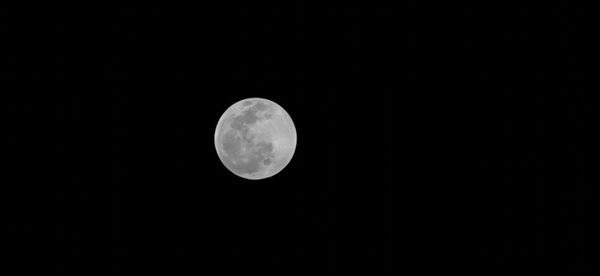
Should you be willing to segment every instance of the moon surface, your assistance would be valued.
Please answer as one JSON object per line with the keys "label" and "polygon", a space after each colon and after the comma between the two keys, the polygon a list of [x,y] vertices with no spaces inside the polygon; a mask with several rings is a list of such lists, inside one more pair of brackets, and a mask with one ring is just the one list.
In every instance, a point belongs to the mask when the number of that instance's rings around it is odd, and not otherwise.
{"label": "moon surface", "polygon": [[[215,146],[219,157],[224,166],[232,173],[242,178],[255,180],[267,178],[276,174],[285,168],[292,158],[296,147],[297,137],[296,130],[291,118],[287,112],[279,105],[269,100],[260,98],[247,98],[239,101],[230,106],[220,118],[215,131]],[[234,159],[226,153],[223,146],[223,135],[232,131],[243,135],[232,128],[232,123],[235,118],[238,123],[244,114],[249,111],[256,114],[257,119],[253,122],[249,124],[245,123],[241,127],[246,129],[245,136],[252,141],[252,145],[257,145],[257,143],[262,141],[272,145],[272,150],[269,155],[269,161],[264,162],[260,161],[252,153],[256,152],[254,148],[245,149],[240,155],[245,158]]]}

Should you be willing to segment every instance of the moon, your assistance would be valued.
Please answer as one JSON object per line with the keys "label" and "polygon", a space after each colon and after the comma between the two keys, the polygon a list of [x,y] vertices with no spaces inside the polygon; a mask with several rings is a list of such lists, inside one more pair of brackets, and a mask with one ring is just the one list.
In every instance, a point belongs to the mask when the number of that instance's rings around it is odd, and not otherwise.
{"label": "moon", "polygon": [[[277,174],[289,164],[295,152],[297,137],[295,126],[290,116],[281,106],[274,102],[263,98],[247,98],[239,101],[230,106],[221,116],[217,125],[215,133],[215,147],[222,164],[232,173],[242,178],[254,180],[264,179]],[[223,145],[225,135],[235,136],[247,142],[234,143],[239,147],[240,154],[236,155],[227,153]],[[258,154],[258,144],[271,145],[271,150]],[[248,122],[243,120],[250,118]]]}

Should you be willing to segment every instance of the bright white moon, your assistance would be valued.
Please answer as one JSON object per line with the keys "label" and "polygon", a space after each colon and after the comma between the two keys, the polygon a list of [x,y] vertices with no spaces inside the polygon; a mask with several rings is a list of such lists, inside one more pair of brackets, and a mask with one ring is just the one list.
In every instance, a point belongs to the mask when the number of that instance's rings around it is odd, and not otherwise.
{"label": "bright white moon", "polygon": [[227,169],[236,175],[248,179],[263,179],[276,174],[280,171],[290,162],[295,150],[297,138],[295,127],[288,113],[279,105],[269,100],[258,98],[250,98],[239,101],[228,108],[219,120],[215,133],[215,146],[220,159]]}

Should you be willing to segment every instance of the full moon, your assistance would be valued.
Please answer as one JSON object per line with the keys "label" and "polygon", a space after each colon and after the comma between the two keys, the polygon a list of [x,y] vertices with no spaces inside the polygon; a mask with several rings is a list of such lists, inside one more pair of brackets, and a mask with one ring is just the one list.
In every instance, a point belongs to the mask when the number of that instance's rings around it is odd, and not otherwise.
{"label": "full moon", "polygon": [[269,100],[260,98],[248,98],[237,102],[229,107],[220,118],[215,131],[215,145],[217,153],[222,163],[229,171],[242,178],[255,180],[267,178],[276,174],[286,167],[294,154],[297,138],[295,127],[288,113],[279,105]]}

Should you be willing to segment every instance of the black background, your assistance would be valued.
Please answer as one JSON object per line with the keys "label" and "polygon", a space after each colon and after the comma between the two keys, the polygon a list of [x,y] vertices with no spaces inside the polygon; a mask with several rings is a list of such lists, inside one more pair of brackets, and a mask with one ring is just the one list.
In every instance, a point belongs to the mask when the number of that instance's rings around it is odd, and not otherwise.
{"label": "black background", "polygon": [[592,77],[588,68],[591,41],[586,34],[590,16],[585,7],[558,1],[544,6],[526,5],[460,5],[451,9],[452,19],[444,18],[445,25],[435,29],[435,40],[440,44],[436,62],[444,73],[445,102],[441,109],[445,115],[439,124],[443,138],[440,165],[448,168],[448,174],[436,182],[445,193],[435,198],[437,204],[430,205],[444,229],[434,246],[456,266],[481,271],[523,271],[586,272],[592,269],[589,225],[593,217],[590,206],[593,195],[589,179],[590,169],[589,144],[591,133],[592,102],[589,81]]}
{"label": "black background", "polygon": [[[53,14],[40,7],[21,14],[5,8],[3,29],[9,48],[5,56],[7,86],[3,107],[7,112],[7,192],[3,193],[12,260],[17,268],[71,272],[98,271],[136,275],[162,271],[206,272],[218,269],[221,273],[257,271],[304,275],[385,275],[393,263],[402,269],[500,271],[590,271],[589,240],[590,204],[593,194],[588,182],[591,100],[586,83],[593,77],[588,68],[591,39],[589,9],[560,1],[540,7],[509,5],[454,5],[420,7],[411,3],[395,9],[352,6],[326,7],[295,2],[278,5],[175,7],[116,8],[112,7],[52,7]],[[279,175],[260,182],[244,181],[225,170],[214,152],[213,135],[218,118],[230,104],[247,97],[265,97],[279,103],[291,114],[298,132],[298,145],[292,162]],[[392,229],[398,246],[392,262]],[[392,213],[392,186],[399,211]]]}
{"label": "black background", "polygon": [[[5,116],[6,156],[6,192],[1,193],[5,204],[9,263],[24,273],[29,271],[79,275],[228,274],[273,272],[279,275],[336,275],[345,271],[363,271],[375,276],[391,270],[391,186],[386,173],[390,168],[381,156],[386,153],[390,130],[381,126],[391,123],[389,103],[379,92],[391,89],[371,81],[386,76],[373,73],[382,62],[364,44],[380,45],[381,34],[365,31],[367,26],[389,18],[389,10],[352,7],[305,7],[300,1],[284,5],[169,7],[33,7],[29,9],[3,9],[3,32],[10,48],[4,56],[6,91],[2,106]],[[268,98],[280,104],[293,118],[299,139],[292,162],[276,176],[260,181],[248,181],[231,174],[220,162],[214,148],[214,130],[221,115],[231,104],[248,97]],[[375,146],[380,147],[374,158],[366,158]]]}

